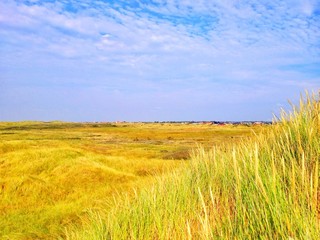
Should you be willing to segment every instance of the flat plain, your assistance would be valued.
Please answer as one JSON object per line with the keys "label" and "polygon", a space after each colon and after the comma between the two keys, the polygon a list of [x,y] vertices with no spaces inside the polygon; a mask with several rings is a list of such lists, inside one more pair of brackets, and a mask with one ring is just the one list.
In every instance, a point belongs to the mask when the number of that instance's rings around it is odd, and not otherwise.
{"label": "flat plain", "polygon": [[142,188],[152,185],[155,177],[164,175],[183,165],[190,160],[190,151],[200,145],[207,150],[215,146],[223,147],[244,140],[266,127],[260,126],[231,125],[221,126],[202,124],[158,123],[81,123],[55,122],[28,122],[0,122],[0,239],[55,239],[64,235],[65,226],[81,224],[81,216],[85,215],[88,211],[112,208],[117,199],[124,194],[129,195]]}

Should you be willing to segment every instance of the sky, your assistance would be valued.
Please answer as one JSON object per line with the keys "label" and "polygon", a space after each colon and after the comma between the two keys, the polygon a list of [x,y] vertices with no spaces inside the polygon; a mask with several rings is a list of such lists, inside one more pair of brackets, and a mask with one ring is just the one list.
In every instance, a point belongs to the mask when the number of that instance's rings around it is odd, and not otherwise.
{"label": "sky", "polygon": [[0,0],[0,121],[15,121],[30,120],[49,121],[53,120],[70,121],[192,121],[208,120],[217,121],[271,121],[281,108],[287,109],[289,100],[296,103],[305,90],[317,92],[320,88],[320,0],[280,0],[276,1],[262,0],[152,0],[97,0],[44,0]]}

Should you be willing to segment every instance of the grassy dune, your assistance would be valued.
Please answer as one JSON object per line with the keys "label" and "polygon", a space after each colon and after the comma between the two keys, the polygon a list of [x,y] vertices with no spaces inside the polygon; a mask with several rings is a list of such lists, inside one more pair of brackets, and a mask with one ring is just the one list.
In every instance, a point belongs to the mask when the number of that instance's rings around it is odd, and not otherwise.
{"label": "grassy dune", "polygon": [[71,224],[76,225],[80,224],[87,212],[97,211],[103,215],[103,211],[111,209],[115,206],[114,199],[119,200],[124,193],[130,196],[134,195],[133,189],[148,188],[157,176],[163,176],[186,164],[189,157],[189,151],[198,143],[202,143],[205,147],[210,147],[228,143],[237,142],[242,138],[253,134],[252,130],[259,131],[260,127],[251,128],[244,126],[233,127],[222,126],[167,124],[97,124],[50,122],[29,122],[9,123],[1,122],[0,127],[0,239],[57,239],[59,236],[65,238],[65,228]]}
{"label": "grassy dune", "polygon": [[87,218],[83,218],[84,223],[82,228],[75,226],[66,230],[67,239],[320,239],[320,194],[319,189],[320,133],[320,102],[315,97],[307,96],[305,100],[301,100],[299,107],[294,107],[291,113],[283,112],[279,122],[261,134],[250,140],[246,140],[232,147],[216,147],[211,150],[200,148],[193,152],[189,165],[178,169],[165,177],[158,178],[157,182],[154,186],[140,192],[133,198],[124,198],[110,210],[100,213],[92,211]]}

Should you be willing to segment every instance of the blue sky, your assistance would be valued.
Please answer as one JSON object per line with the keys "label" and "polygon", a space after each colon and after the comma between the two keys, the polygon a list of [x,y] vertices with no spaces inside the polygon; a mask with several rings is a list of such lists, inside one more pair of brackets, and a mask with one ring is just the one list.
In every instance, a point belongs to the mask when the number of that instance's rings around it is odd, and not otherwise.
{"label": "blue sky", "polygon": [[320,0],[261,1],[245,0],[180,0],[166,0],[100,1],[78,0],[43,1],[1,0],[0,5],[0,121],[38,120],[91,121],[114,121],[119,120],[134,121],[197,120],[272,120],[272,114],[278,114],[281,107],[286,108],[288,99],[295,102],[304,90],[317,91],[320,87]]}

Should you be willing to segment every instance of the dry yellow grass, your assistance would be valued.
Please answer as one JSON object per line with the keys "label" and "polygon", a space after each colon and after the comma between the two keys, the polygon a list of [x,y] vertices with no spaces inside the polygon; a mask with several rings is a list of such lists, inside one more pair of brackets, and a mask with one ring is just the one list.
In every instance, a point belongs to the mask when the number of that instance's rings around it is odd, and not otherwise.
{"label": "dry yellow grass", "polygon": [[209,150],[201,147],[194,151],[188,164],[164,176],[158,177],[155,185],[140,191],[133,197],[125,197],[111,209],[99,212],[92,212],[82,219],[84,223],[82,227],[76,226],[66,229],[66,239],[86,240],[97,239],[105,240],[114,239],[213,239],[320,239],[320,187],[319,183],[320,139],[320,101],[318,96],[306,94],[306,98],[301,98],[300,106],[294,106],[291,112],[287,113],[283,112],[279,121],[262,133],[233,146],[218,146]]}
{"label": "dry yellow grass", "polygon": [[[0,124],[0,235],[2,239],[54,239],[63,235],[64,227],[71,223],[76,224],[80,223],[80,217],[90,209],[96,210],[110,208],[119,195],[123,193],[131,194],[133,188],[139,188],[149,185],[153,182],[154,177],[167,173],[184,163],[189,157],[189,151],[198,143],[206,147],[234,142],[252,134],[252,128],[241,126],[236,127],[228,126],[187,125],[177,124],[133,124],[129,123],[117,124],[95,124],[52,122],[48,123],[34,122],[4,123]],[[257,132],[261,127],[254,127]]]}

